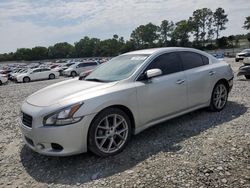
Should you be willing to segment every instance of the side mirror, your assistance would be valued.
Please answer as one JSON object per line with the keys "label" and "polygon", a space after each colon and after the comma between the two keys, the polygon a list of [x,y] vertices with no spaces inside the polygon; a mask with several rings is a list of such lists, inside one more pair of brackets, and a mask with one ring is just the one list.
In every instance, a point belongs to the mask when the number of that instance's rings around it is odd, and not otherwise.
{"label": "side mirror", "polygon": [[147,78],[148,79],[162,75],[162,71],[159,69],[149,69],[151,70],[147,70],[145,74]]}

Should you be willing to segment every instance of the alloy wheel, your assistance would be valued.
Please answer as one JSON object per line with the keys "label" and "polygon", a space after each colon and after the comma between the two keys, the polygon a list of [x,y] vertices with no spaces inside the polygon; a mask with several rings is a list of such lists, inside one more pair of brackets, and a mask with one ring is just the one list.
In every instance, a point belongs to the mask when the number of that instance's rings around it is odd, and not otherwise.
{"label": "alloy wheel", "polygon": [[125,119],[125,118],[118,114],[110,114],[102,119],[98,125],[95,132],[95,143],[99,150],[107,154],[116,152],[117,151],[124,145],[127,139],[128,135],[128,125]]}
{"label": "alloy wheel", "polygon": [[222,109],[225,105],[227,101],[228,93],[226,86],[223,84],[218,84],[214,91],[213,96],[213,102],[214,106],[218,109]]}

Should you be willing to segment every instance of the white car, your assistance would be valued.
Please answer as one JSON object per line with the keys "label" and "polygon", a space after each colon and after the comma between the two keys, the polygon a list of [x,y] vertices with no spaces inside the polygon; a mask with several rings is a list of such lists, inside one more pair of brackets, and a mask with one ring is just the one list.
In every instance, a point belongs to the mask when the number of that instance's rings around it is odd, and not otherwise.
{"label": "white car", "polygon": [[53,68],[53,70],[59,72],[59,75],[62,75],[63,71],[66,70],[66,69],[76,63],[72,62],[70,62],[65,64],[60,65],[57,67]]}
{"label": "white car", "polygon": [[170,119],[204,107],[209,107],[213,111],[221,111],[226,106],[229,93],[233,85],[233,79],[234,75],[230,65],[223,61],[219,61],[214,57],[202,51],[189,48],[159,48],[157,49],[148,49],[126,53],[114,58],[110,61],[99,66],[83,80],[73,79],[55,84],[36,92],[27,98],[23,103],[21,109],[21,118],[19,122],[25,143],[33,150],[42,154],[56,156],[63,156],[76,154],[89,151],[103,157],[117,154],[123,150],[128,143],[133,134],[137,134],[145,129]]}
{"label": "white car", "polygon": [[19,82],[29,82],[34,80],[51,79],[56,79],[54,78],[59,77],[59,73],[50,69],[46,68],[35,68],[37,69],[26,70],[20,74],[19,73],[16,77],[16,81]]}
{"label": "white car", "polygon": [[70,67],[63,71],[63,75],[67,76],[71,76],[74,77],[85,71],[92,70],[97,66],[99,65],[99,63],[95,61],[87,61],[83,62],[78,62],[75,64],[70,66]]}
{"label": "white car", "polygon": [[241,60],[242,60],[246,57],[247,57],[248,54],[250,54],[250,49],[246,49],[242,51],[241,52],[236,54],[235,61],[238,62]]}
{"label": "white car", "polygon": [[0,74],[0,85],[4,84],[4,83],[8,82],[8,76],[6,75]]}

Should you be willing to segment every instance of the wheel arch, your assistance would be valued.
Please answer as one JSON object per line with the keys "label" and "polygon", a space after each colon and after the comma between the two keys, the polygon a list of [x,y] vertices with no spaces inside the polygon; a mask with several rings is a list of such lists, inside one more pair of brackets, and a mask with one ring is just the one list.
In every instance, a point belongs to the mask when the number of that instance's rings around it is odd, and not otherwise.
{"label": "wheel arch", "polygon": [[214,89],[217,84],[220,83],[224,83],[225,84],[228,91],[229,93],[230,87],[228,81],[224,78],[220,79],[215,83],[215,84],[213,88]]}
{"label": "wheel arch", "polygon": [[[135,132],[135,121],[134,116],[132,112],[127,106],[119,104],[113,104],[115,105],[111,105],[104,108],[97,113],[92,120],[90,124],[91,125],[94,120],[97,116],[98,115],[103,111],[110,108],[116,108],[121,110],[128,115],[129,118],[131,122],[132,134],[136,133]],[[89,137],[89,134],[88,135]]]}

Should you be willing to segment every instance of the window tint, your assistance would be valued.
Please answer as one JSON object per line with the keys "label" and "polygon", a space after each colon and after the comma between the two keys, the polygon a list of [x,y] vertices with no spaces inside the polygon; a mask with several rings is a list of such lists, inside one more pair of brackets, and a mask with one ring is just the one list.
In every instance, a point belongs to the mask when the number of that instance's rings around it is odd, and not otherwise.
{"label": "window tint", "polygon": [[201,55],[203,62],[204,66],[205,65],[209,64],[209,59],[205,56]]}
{"label": "window tint", "polygon": [[90,62],[88,63],[82,63],[77,66],[81,67],[93,66],[97,65],[96,62]]}
{"label": "window tint", "polygon": [[50,69],[43,68],[45,69],[41,69],[41,72],[45,71],[49,71]]}
{"label": "window tint", "polygon": [[192,52],[180,52],[181,58],[182,58],[183,66],[184,70],[186,70],[201,66],[203,65],[203,63],[202,56],[199,54]]}
{"label": "window tint", "polygon": [[41,69],[37,69],[32,72],[34,73],[41,72]]}
{"label": "window tint", "polygon": [[169,74],[181,71],[181,61],[179,57],[176,53],[168,53],[161,55],[154,60],[148,67],[147,70],[151,69],[158,68],[162,70],[163,75]]}

